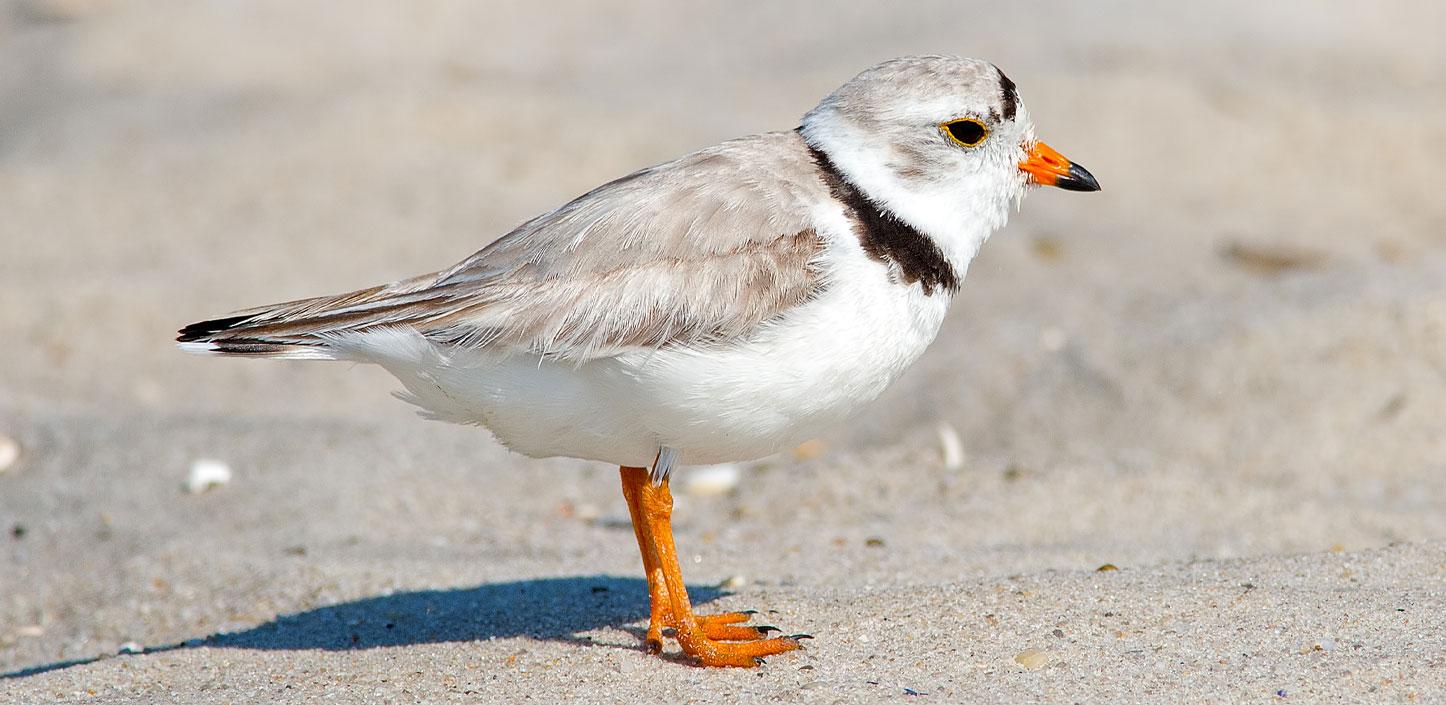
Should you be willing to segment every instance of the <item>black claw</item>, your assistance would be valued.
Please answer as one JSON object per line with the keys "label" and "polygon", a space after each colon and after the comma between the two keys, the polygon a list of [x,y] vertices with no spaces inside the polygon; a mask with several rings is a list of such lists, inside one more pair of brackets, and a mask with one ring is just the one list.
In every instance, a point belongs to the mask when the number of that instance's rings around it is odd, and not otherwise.
{"label": "black claw", "polygon": [[809,634],[795,634],[785,637],[796,641],[804,639],[814,639],[815,637]]}
{"label": "black claw", "polygon": [[758,626],[752,627],[760,633],[765,635],[772,631],[777,632],[781,632],[781,629],[775,626],[771,625],[760,625]]}
{"label": "black claw", "polygon": [[754,657],[755,665],[760,666],[765,665],[767,661],[761,657]]}
{"label": "black claw", "polygon": [[664,645],[659,640],[647,639],[645,642],[645,650],[647,653],[655,655],[661,653]]}
{"label": "black claw", "polygon": [[749,609],[743,609],[745,610],[740,610],[737,612],[741,614],[754,615],[759,614],[759,610]]}

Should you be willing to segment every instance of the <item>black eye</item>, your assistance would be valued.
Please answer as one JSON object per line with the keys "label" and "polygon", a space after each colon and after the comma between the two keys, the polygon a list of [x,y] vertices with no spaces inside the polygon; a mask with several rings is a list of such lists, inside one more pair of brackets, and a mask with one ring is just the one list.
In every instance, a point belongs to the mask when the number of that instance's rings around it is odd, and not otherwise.
{"label": "black eye", "polygon": [[965,118],[944,123],[940,126],[952,140],[964,147],[975,147],[984,141],[988,134],[988,129],[981,121],[971,118]]}

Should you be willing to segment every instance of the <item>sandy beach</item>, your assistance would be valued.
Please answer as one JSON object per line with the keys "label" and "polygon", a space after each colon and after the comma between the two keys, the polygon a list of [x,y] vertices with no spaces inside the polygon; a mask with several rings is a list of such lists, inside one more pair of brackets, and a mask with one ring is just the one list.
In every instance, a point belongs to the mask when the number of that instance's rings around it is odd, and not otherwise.
{"label": "sandy beach", "polygon": [[[884,5],[689,3],[347,3],[13,0],[0,13],[0,703],[486,702],[1446,703],[1446,206],[1439,175],[1446,154],[1446,9],[1421,3],[911,3]],[[936,343],[906,377],[852,423],[798,450],[720,471],[679,473],[676,533],[691,591],[704,610],[757,609],[762,621],[816,638],[755,670],[705,670],[638,648],[647,620],[646,590],[615,467],[513,456],[480,430],[423,421],[388,394],[400,385],[373,367],[187,357],[171,344],[180,325],[253,305],[359,288],[449,266],[526,219],[614,177],[736,135],[789,128],[829,89],[883,58],[932,51],[987,57],[1014,78],[1043,139],[1091,169],[1102,193],[1035,192],[975,261]],[[186,486],[197,466],[226,469],[211,488]]]}

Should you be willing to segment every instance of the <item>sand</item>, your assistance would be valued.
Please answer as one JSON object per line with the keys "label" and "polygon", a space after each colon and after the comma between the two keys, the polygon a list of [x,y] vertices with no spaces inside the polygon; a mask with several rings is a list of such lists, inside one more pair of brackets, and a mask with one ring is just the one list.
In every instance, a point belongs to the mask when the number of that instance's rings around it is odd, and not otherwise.
{"label": "sand", "polygon": [[[0,450],[0,702],[1274,702],[1446,702],[1446,206],[1438,187],[1446,146],[1446,10],[1410,3],[980,4],[392,3],[27,1],[0,6],[0,433],[20,448],[9,464]],[[1038,191],[974,264],[937,343],[897,386],[853,423],[806,449],[740,466],[737,484],[679,484],[678,539],[695,599],[707,610],[758,608],[764,621],[817,638],[753,671],[705,670],[637,649],[648,605],[614,469],[584,462],[513,457],[479,430],[423,422],[386,394],[398,385],[374,368],[191,358],[170,347],[177,326],[239,307],[366,286],[446,266],[533,214],[631,170],[737,134],[790,127],[825,91],[880,58],[930,50],[984,56],[1006,68],[1049,142],[1100,178],[1101,194]],[[230,470],[226,483],[187,489],[193,466],[208,459]],[[946,463],[940,432],[962,440],[962,462]]]}

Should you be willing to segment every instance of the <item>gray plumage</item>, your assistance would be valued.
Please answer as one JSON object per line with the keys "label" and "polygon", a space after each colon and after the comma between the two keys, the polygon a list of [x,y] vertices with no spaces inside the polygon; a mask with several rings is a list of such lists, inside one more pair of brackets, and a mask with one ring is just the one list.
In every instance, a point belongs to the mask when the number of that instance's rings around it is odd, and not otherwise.
{"label": "gray plumage", "polygon": [[222,354],[280,355],[298,346],[324,346],[337,335],[386,327],[411,327],[433,340],[476,347],[499,346],[575,361],[610,355],[627,348],[698,344],[736,339],[813,296],[824,283],[818,260],[824,244],[812,227],[808,207],[830,196],[800,136],[792,132],[757,135],[726,142],[605,184],[557,209],[525,223],[449,270],[349,293],[265,306],[183,329],[180,341],[210,343]]}

